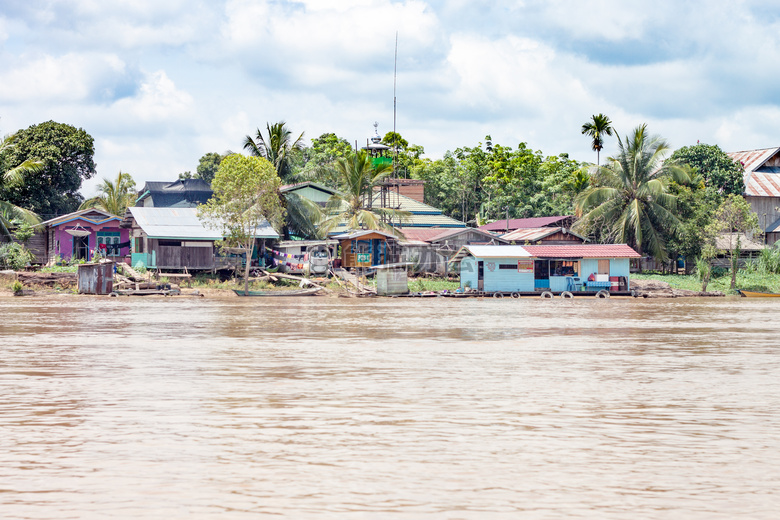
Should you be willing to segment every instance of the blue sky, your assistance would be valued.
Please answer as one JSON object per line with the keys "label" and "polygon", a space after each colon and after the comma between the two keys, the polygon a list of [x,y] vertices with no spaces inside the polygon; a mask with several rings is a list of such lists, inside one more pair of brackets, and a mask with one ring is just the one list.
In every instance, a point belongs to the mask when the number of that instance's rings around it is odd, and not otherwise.
{"label": "blue sky", "polygon": [[[223,1],[175,0],[4,0],[0,20],[0,132],[6,134],[50,119],[83,128],[95,138],[98,177],[85,183],[82,192],[91,197],[101,177],[113,178],[120,169],[132,174],[137,181],[175,179],[181,171],[195,171],[199,157],[208,152],[241,151],[243,138],[268,122],[286,121],[295,134],[305,132],[306,141],[328,131],[362,145],[378,121],[380,134],[393,129],[393,60],[395,36],[398,32],[397,129],[409,142],[423,146],[432,160],[457,147],[478,145],[488,133],[496,143],[514,147],[521,141],[549,156],[565,152],[577,160],[596,159],[579,127],[594,113],[606,113],[622,136],[641,123],[668,139],[674,148],[705,141],[731,151],[780,146],[780,9],[770,1],[647,2],[534,0],[513,2],[348,0],[231,0]],[[602,155],[616,151],[616,141],[610,139]]]}

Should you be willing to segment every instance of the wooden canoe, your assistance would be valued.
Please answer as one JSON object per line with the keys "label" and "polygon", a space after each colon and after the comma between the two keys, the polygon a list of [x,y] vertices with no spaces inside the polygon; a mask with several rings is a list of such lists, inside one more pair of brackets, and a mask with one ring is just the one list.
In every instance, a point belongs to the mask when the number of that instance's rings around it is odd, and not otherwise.
{"label": "wooden canoe", "polygon": [[750,291],[738,290],[742,297],[780,297],[780,293],[769,293]]}
{"label": "wooden canoe", "polygon": [[280,291],[249,291],[245,294],[244,290],[234,289],[233,290],[237,296],[266,297],[276,297],[299,296],[306,296],[313,295],[322,290],[321,286],[307,289]]}

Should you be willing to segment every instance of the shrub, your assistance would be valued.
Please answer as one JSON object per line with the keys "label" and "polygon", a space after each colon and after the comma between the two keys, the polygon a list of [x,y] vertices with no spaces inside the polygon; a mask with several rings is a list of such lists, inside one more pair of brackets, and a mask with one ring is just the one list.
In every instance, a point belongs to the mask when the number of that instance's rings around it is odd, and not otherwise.
{"label": "shrub", "polygon": [[21,244],[17,243],[6,243],[1,245],[0,246],[0,268],[18,270],[22,269],[31,263],[34,259],[33,254],[25,247]]}
{"label": "shrub", "polygon": [[23,290],[23,284],[19,281],[17,280],[12,283],[11,288],[14,294],[14,295],[18,295],[22,294]]}

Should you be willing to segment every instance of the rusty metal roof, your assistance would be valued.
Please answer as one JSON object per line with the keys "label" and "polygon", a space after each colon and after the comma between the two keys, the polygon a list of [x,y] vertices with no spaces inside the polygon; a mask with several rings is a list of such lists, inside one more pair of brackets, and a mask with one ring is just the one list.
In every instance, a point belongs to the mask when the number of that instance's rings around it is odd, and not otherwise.
{"label": "rusty metal roof", "polygon": [[572,245],[534,245],[522,246],[534,257],[541,258],[640,258],[639,254],[629,246],[625,244],[574,244]]}
{"label": "rusty metal roof", "polygon": [[780,197],[780,172],[777,168],[764,166],[769,160],[780,152],[780,148],[771,148],[728,153],[729,157],[736,161],[740,162],[744,167],[745,194],[749,196],[772,197]]}
{"label": "rusty metal roof", "polygon": [[501,235],[501,238],[508,241],[521,242],[534,242],[559,232],[563,232],[565,234],[570,234],[584,241],[587,239],[567,229],[559,227],[539,227],[537,228],[526,228],[518,229],[509,233]]}

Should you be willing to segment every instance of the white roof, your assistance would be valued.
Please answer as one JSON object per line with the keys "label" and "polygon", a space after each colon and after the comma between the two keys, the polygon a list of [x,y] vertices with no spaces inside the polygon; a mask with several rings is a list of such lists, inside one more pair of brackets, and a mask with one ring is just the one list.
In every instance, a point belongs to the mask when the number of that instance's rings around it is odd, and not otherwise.
{"label": "white roof", "polygon": [[[132,215],[138,225],[149,238],[158,239],[211,240],[221,240],[223,237],[220,230],[208,228],[198,217],[196,208],[167,208],[145,207],[131,207],[127,209]],[[256,229],[255,238],[279,238],[279,236],[268,223],[264,223]]]}
{"label": "white roof", "polygon": [[521,246],[515,245],[466,245],[461,248],[453,257],[449,262],[459,262],[468,255],[481,258],[528,258],[533,256]]}

